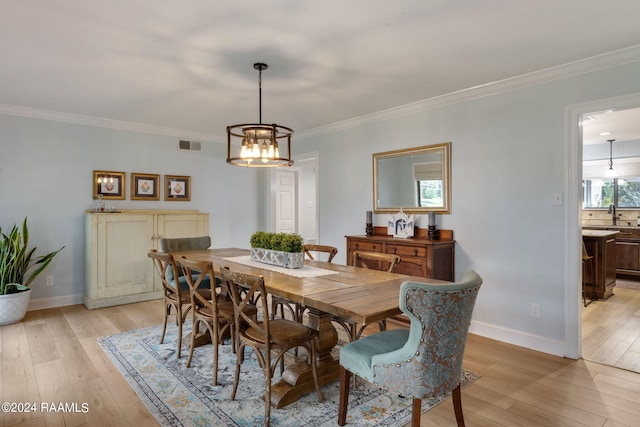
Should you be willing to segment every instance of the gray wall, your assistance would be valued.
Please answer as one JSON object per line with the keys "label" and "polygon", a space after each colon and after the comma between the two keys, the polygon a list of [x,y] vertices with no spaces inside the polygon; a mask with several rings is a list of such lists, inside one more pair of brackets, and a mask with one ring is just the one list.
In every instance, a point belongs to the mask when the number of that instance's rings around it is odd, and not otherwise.
{"label": "gray wall", "polygon": [[[452,214],[438,216],[439,228],[453,229],[456,242],[456,278],[460,279],[465,269],[474,268],[485,279],[475,309],[472,330],[499,339],[558,354],[566,354],[565,317],[569,238],[567,204],[553,205],[554,193],[563,193],[566,201],[569,190],[579,194],[579,188],[568,189],[568,155],[567,108],[573,104],[640,92],[640,62],[536,85],[378,121],[345,126],[296,141],[296,150],[318,150],[321,169],[319,181],[321,242],[342,248],[335,261],[345,262],[345,235],[364,234],[365,211],[372,209],[372,153],[451,141],[452,155]],[[531,303],[541,304],[541,319],[530,317]],[[385,225],[386,215],[376,215],[376,225]],[[427,227],[426,215],[417,219],[417,226]],[[570,296],[579,305],[578,293]]]}
{"label": "gray wall", "polygon": [[[38,247],[39,254],[65,246],[43,275],[32,284],[32,307],[79,303],[84,289],[84,211],[93,205],[92,190],[93,170],[127,171],[126,182],[127,200],[108,201],[120,209],[196,209],[210,214],[210,231],[214,247],[245,246],[252,231],[259,228],[263,212],[261,174],[254,170],[228,166],[225,161],[225,145],[205,143],[201,153],[178,151],[176,138],[34,119],[0,115],[0,226],[4,232],[27,216],[31,232],[31,243]],[[130,201],[130,172],[180,175],[191,175],[192,193],[191,202]],[[49,287],[44,285],[44,275],[54,275],[56,285]]]}

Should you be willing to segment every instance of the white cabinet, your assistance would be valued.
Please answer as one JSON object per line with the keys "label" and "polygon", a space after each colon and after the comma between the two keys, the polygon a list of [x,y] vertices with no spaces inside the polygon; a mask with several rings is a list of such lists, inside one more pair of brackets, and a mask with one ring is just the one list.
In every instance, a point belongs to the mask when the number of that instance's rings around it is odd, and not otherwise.
{"label": "white cabinet", "polygon": [[208,235],[209,214],[193,211],[124,211],[117,213],[99,213],[87,212],[86,217],[85,293],[83,299],[84,305],[90,309],[160,298],[162,297],[162,285],[147,254],[151,249],[159,249],[159,239],[163,237],[171,238],[178,237],[195,237]]}

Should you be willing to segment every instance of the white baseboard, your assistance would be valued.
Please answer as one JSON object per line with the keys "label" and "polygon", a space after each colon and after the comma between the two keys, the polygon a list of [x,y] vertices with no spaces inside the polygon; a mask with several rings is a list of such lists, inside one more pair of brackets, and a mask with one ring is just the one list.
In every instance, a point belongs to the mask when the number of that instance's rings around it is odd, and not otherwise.
{"label": "white baseboard", "polygon": [[472,321],[470,325],[469,332],[478,335],[519,346],[554,355],[563,357],[567,354],[566,350],[566,343],[563,341],[555,340],[540,336],[512,329],[494,325],[482,322]]}
{"label": "white baseboard", "polygon": [[43,309],[66,306],[70,305],[83,304],[83,294],[76,294],[74,295],[68,295],[57,297],[34,299],[32,298],[29,303],[28,311]]}

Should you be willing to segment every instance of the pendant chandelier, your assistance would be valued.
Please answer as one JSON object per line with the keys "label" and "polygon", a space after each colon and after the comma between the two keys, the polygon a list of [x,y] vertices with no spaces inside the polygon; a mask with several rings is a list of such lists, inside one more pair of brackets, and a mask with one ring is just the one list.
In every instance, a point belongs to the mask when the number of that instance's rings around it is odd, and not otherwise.
{"label": "pendant chandelier", "polygon": [[613,178],[617,175],[613,168],[612,151],[612,145],[615,140],[616,139],[608,139],[610,140],[606,140],[610,143],[610,158],[608,163],[609,167],[609,168],[605,173],[605,177],[609,178]]}
{"label": "pendant chandelier", "polygon": [[293,130],[287,127],[274,124],[262,124],[262,72],[269,67],[264,63],[256,63],[252,66],[259,71],[259,124],[240,124],[227,126],[227,163],[238,166],[253,167],[271,167],[290,166],[294,163],[291,159],[291,137]]}

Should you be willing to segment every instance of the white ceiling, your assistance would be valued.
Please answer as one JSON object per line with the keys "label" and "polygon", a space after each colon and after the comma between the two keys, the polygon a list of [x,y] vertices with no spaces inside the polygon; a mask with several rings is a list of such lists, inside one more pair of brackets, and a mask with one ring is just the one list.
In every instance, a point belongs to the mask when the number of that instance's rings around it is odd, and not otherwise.
{"label": "white ceiling", "polygon": [[546,0],[524,1],[502,0],[334,0],[312,1],[291,0],[175,1],[141,0],[25,0],[0,3],[0,104],[117,120],[209,134],[221,139],[227,125],[258,121],[257,73],[251,64],[265,61],[270,67],[263,74],[263,122],[283,125],[302,131],[480,85],[486,84],[640,44],[639,0]]}
{"label": "white ceiling", "polygon": [[583,117],[583,144],[602,144],[611,139],[619,142],[626,141],[640,140],[640,108],[632,108],[624,110],[597,112]]}

